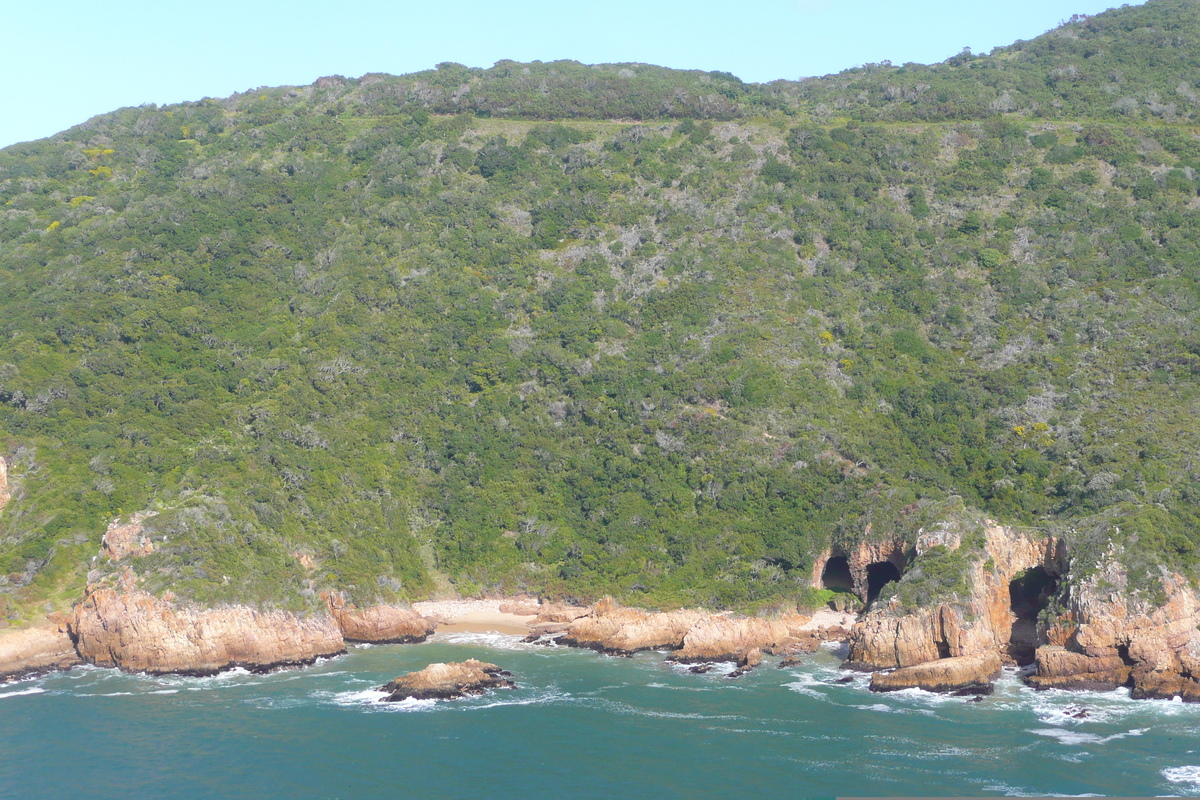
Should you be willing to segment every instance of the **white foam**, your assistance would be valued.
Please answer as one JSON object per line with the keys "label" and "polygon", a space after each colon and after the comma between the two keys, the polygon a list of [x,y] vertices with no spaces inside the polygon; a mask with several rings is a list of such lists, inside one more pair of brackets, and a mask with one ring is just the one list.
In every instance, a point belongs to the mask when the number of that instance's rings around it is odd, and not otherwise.
{"label": "white foam", "polygon": [[0,699],[12,697],[37,694],[43,693],[47,690],[41,687],[31,687],[21,690],[0,694]]}
{"label": "white foam", "polygon": [[1200,789],[1200,766],[1182,766],[1163,769],[1161,773],[1169,782],[1177,784],[1187,784],[1194,789]]}
{"label": "white foam", "polygon": [[1058,728],[1046,728],[1044,729],[1030,729],[1029,732],[1045,737],[1057,739],[1064,744],[1072,745],[1089,744],[1102,744],[1129,737],[1144,735],[1147,729],[1133,729],[1129,731],[1108,736],[1101,736],[1080,731],[1066,730]]}
{"label": "white foam", "polygon": [[492,632],[451,632],[436,635],[437,640],[455,644],[479,646],[493,649],[514,650],[525,650],[535,648],[534,644],[521,642],[523,637],[517,635]]}

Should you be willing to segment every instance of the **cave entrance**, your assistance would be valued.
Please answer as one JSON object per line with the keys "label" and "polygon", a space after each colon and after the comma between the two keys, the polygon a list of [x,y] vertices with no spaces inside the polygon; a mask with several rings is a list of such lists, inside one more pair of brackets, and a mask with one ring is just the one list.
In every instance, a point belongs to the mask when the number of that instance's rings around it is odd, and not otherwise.
{"label": "cave entrance", "polygon": [[821,575],[821,584],[822,588],[834,591],[853,591],[853,579],[847,559],[842,556],[835,556],[827,560]]}
{"label": "cave entrance", "polygon": [[900,580],[900,570],[890,561],[870,563],[867,568],[867,602],[871,603],[878,597],[883,587],[888,583]]}
{"label": "cave entrance", "polygon": [[1057,579],[1042,567],[1036,566],[1019,573],[1009,584],[1010,605],[1014,618],[1008,653],[1021,666],[1033,663],[1037,644],[1037,619],[1039,614],[1048,604],[1058,587]]}

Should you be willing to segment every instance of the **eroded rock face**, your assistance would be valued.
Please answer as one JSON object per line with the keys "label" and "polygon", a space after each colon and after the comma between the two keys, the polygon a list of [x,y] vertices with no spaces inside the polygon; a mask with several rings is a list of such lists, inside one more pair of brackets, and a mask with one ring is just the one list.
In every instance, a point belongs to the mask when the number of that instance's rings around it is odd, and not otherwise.
{"label": "eroded rock face", "polygon": [[69,626],[80,657],[87,663],[155,674],[178,673],[206,675],[237,666],[260,671],[280,666],[310,664],[317,658],[345,652],[341,631],[330,616],[304,616],[282,611],[261,611],[243,606],[209,609],[174,604],[136,589],[132,573],[128,571],[117,587],[90,587],[85,599],[75,607]]}
{"label": "eroded rock face", "polygon": [[52,627],[11,630],[0,633],[0,683],[39,673],[67,668],[82,663],[66,630]]}
{"label": "eroded rock face", "polygon": [[121,560],[129,556],[140,557],[148,555],[154,551],[154,543],[144,533],[143,522],[157,513],[152,511],[141,511],[132,515],[128,523],[122,524],[117,520],[113,520],[108,526],[102,540],[102,553],[115,560]]}
{"label": "eroded rock face", "polygon": [[820,640],[800,628],[811,619],[801,614],[778,619],[738,618],[711,616],[699,619],[685,634],[681,648],[671,655],[672,660],[687,663],[711,661],[737,661],[753,649],[775,652],[806,650],[811,642],[810,652],[815,649]]}
{"label": "eroded rock face", "polygon": [[7,460],[4,456],[0,456],[0,510],[2,510],[12,497],[7,474]]}
{"label": "eroded rock face", "polygon": [[[909,667],[938,659],[995,653],[1006,656],[1014,622],[1008,584],[1019,572],[1039,565],[1052,574],[1061,573],[1063,555],[1055,539],[1021,533],[989,522],[984,531],[986,556],[973,566],[970,577],[971,595],[956,602],[927,607],[910,614],[897,614],[892,607],[872,608],[852,630],[848,667],[871,671]],[[959,540],[942,536],[932,543],[948,547]]]}
{"label": "eroded rock face", "polygon": [[379,605],[359,609],[337,592],[324,595],[328,608],[346,642],[391,643],[414,643],[424,641],[436,628],[435,622],[410,609],[397,606]]}
{"label": "eroded rock face", "polygon": [[571,646],[588,648],[615,655],[628,655],[641,650],[658,649],[678,650],[682,646],[685,635],[705,614],[697,609],[655,613],[617,606],[611,598],[604,598],[592,606],[587,615],[571,622],[565,634],[558,640],[562,643]]}
{"label": "eroded rock face", "polygon": [[508,679],[512,675],[496,665],[472,659],[463,662],[435,663],[419,671],[409,673],[390,682],[380,689],[389,693],[385,701],[394,702],[410,699],[454,699],[469,695],[481,694],[491,688],[515,688],[515,684]]}
{"label": "eroded rock face", "polygon": [[956,657],[937,660],[884,673],[878,672],[871,676],[870,691],[886,692],[912,688],[919,688],[927,691],[949,693],[953,692],[978,691],[986,692],[1001,670],[1001,663],[998,653],[993,652],[978,656]]}
{"label": "eroded rock face", "polygon": [[1117,558],[1111,557],[1090,577],[1069,586],[1062,601],[1066,611],[1052,624],[1040,632],[1046,644],[1038,648],[1036,656],[1037,671],[1027,681],[1037,688],[1107,689],[1130,684],[1134,698],[1171,698],[1177,696],[1188,702],[1200,699],[1200,597],[1182,576],[1165,571],[1159,576],[1167,602],[1155,607],[1129,588],[1125,570]]}

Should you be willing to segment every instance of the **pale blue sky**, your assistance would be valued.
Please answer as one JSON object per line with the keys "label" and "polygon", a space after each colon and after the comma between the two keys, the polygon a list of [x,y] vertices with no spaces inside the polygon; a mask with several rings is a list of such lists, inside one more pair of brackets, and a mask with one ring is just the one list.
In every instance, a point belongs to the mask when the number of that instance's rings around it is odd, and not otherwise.
{"label": "pale blue sky", "polygon": [[0,1],[0,34],[4,43],[4,73],[0,81],[0,146],[50,135],[99,113],[147,102],[166,103],[220,96],[261,86],[308,83],[325,74],[408,73],[448,60],[485,68],[502,59],[547,61],[568,58],[588,63],[635,61],[672,67],[727,70],[750,82],[824,74],[867,62],[937,62],[969,46],[977,52],[1039,35],[1073,13],[1097,13],[1114,4],[1109,0],[764,0],[746,3],[610,0],[605,3],[533,0],[387,2],[359,0],[248,0],[61,2]]}

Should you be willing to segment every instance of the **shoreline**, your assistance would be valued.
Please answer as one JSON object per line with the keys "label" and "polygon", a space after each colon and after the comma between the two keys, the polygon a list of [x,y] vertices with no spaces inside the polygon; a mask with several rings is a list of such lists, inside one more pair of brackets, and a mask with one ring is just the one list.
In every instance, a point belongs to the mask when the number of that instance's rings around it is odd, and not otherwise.
{"label": "shoreline", "polygon": [[436,624],[435,633],[498,633],[525,636],[531,633],[537,614],[523,615],[499,610],[501,606],[520,602],[519,598],[433,600],[416,602],[411,605],[412,609]]}

